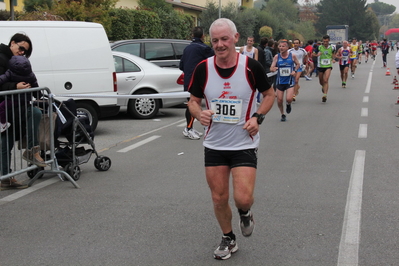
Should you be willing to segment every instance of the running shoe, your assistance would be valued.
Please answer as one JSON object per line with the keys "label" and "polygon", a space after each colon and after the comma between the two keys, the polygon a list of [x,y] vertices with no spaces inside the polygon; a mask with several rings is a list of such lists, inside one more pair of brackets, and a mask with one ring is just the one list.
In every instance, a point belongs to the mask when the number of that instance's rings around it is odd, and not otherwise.
{"label": "running shoe", "polygon": [[1,132],[4,132],[5,131],[12,125],[8,122],[4,123],[5,124],[1,123],[0,122],[0,126]]}
{"label": "running shoe", "polygon": [[286,111],[288,115],[291,111],[291,104],[287,104],[286,107]]}
{"label": "running shoe", "polygon": [[192,129],[197,135],[201,137],[203,134],[203,133],[198,131],[194,128],[192,128]]}
{"label": "running shoe", "polygon": [[346,82],[343,82],[342,87],[345,88],[346,88]]}
{"label": "running shoe", "polygon": [[247,214],[243,215],[240,215],[240,226],[241,232],[244,237],[248,237],[251,236],[254,229],[255,225],[252,212],[249,210]]}
{"label": "running shoe", "polygon": [[293,95],[293,102],[297,101],[296,100],[296,95]]}
{"label": "running shoe", "polygon": [[308,76],[306,75],[304,76],[307,81],[309,81],[313,79]]}
{"label": "running shoe", "polygon": [[327,100],[327,96],[323,96],[322,98],[322,102],[326,102]]}
{"label": "running shoe", "polygon": [[233,240],[228,236],[223,236],[220,244],[216,250],[214,252],[214,258],[220,260],[225,260],[231,257],[231,254],[236,252],[238,249],[238,247],[235,240]]}
{"label": "running shoe", "polygon": [[355,76],[353,73],[351,76],[352,79],[356,77]]}
{"label": "running shoe", "polygon": [[281,120],[282,122],[286,121],[286,115],[282,114],[281,116]]}
{"label": "running shoe", "polygon": [[187,137],[192,140],[196,140],[200,139],[200,136],[192,129],[194,128],[189,129],[185,128],[182,133],[183,133],[184,136]]}

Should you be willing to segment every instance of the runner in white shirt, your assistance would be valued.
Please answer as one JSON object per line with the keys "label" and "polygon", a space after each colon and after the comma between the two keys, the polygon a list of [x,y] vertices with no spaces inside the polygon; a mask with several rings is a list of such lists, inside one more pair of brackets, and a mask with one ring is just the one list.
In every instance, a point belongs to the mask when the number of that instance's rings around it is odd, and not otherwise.
{"label": "runner in white shirt", "polygon": [[300,79],[303,69],[304,71],[304,62],[307,62],[308,58],[308,56],[306,50],[300,47],[300,40],[298,39],[294,39],[294,48],[289,49],[288,52],[294,54],[300,63],[300,65],[297,72],[296,71],[295,79],[294,92],[293,101],[296,101],[296,97],[299,93],[299,87],[300,89],[299,80]]}
{"label": "runner in white shirt", "polygon": [[247,38],[247,45],[240,48],[240,53],[256,60],[258,60],[258,49],[257,49],[253,46],[254,42],[254,36],[253,38],[252,36]]}

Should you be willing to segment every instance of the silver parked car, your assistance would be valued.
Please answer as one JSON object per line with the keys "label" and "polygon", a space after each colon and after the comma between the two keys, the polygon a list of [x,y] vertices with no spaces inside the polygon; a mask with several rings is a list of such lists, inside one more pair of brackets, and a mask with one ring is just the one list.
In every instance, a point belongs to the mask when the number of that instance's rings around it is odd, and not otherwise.
{"label": "silver parked car", "polygon": [[126,52],[140,57],[148,60],[162,67],[171,67],[178,68],[180,60],[183,54],[184,49],[192,42],[188,40],[166,39],[132,39],[130,40],[122,40],[113,42],[110,44],[113,51]]}
{"label": "silver parked car", "polygon": [[[112,51],[114,59],[117,78],[118,90],[118,95],[147,94],[177,92],[183,92],[183,74],[181,70],[174,68],[162,68],[142,58],[127,53]],[[128,99],[118,98],[118,103],[121,112],[127,111],[133,118],[146,119],[155,117],[158,112],[159,108],[165,108],[182,104],[187,100],[184,98],[174,98],[154,99],[148,98]]]}

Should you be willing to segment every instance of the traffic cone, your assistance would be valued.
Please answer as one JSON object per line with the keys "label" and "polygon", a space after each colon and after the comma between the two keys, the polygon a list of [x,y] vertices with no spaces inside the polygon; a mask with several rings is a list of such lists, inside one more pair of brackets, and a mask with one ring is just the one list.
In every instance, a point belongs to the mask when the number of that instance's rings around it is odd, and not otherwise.
{"label": "traffic cone", "polygon": [[395,104],[399,104],[399,97],[398,95],[397,103]]}
{"label": "traffic cone", "polygon": [[388,76],[390,76],[391,75],[390,70],[388,67],[385,75]]}
{"label": "traffic cone", "polygon": [[397,81],[396,76],[394,76],[393,83],[391,84],[396,84],[396,83],[398,80]]}
{"label": "traffic cone", "polygon": [[394,90],[399,90],[399,83],[397,80],[394,87]]}

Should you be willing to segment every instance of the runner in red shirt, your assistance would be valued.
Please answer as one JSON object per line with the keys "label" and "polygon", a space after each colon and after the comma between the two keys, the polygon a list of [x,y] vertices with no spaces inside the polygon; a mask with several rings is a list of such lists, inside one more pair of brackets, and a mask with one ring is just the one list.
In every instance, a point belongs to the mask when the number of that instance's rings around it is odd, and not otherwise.
{"label": "runner in red shirt", "polygon": [[375,59],[376,54],[377,56],[377,50],[378,44],[375,39],[372,43],[370,43],[371,50],[371,54],[374,61]]}
{"label": "runner in red shirt", "polygon": [[305,76],[306,80],[311,80],[311,76],[314,70],[314,64],[312,59],[313,45],[313,40],[309,40],[308,43],[308,45],[304,48],[305,50],[308,54],[305,71],[306,75]]}

